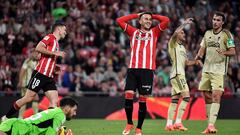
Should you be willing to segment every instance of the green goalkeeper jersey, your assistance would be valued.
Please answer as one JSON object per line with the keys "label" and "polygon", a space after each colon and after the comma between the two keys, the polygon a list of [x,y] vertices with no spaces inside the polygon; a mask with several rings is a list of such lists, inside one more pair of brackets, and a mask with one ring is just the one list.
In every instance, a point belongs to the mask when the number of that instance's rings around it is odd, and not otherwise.
{"label": "green goalkeeper jersey", "polygon": [[203,71],[204,72],[208,72],[217,74],[224,75],[226,74],[228,65],[229,57],[227,56],[221,55],[215,50],[220,49],[221,49],[225,51],[232,47],[235,47],[234,42],[234,40],[232,34],[227,30],[223,29],[222,31],[218,33],[214,33],[213,30],[207,30],[202,40],[200,45],[206,49],[206,53],[204,62]]}
{"label": "green goalkeeper jersey", "polygon": [[30,117],[25,119],[21,119],[13,118],[7,120],[0,124],[0,131],[2,131],[6,133],[11,133],[11,135],[56,135],[59,129],[66,119],[65,115],[61,109],[59,108],[55,108],[53,109],[49,109],[42,112],[36,114]]}
{"label": "green goalkeeper jersey", "polygon": [[61,108],[55,108],[53,109],[49,109],[36,114],[28,118],[24,119],[25,122],[34,126],[38,128],[38,130],[36,130],[36,135],[37,133],[38,132],[45,133],[47,135],[55,135],[60,127],[61,127],[66,120],[65,114],[63,112]]}

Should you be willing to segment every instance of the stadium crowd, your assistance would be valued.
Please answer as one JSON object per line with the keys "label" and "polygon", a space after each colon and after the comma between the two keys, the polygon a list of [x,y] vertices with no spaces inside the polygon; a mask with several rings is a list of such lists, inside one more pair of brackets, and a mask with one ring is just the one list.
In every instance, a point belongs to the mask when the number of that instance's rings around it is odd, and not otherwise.
{"label": "stadium crowd", "polygon": [[[124,15],[146,11],[150,11],[167,16],[172,20],[169,29],[162,33],[158,42],[157,61],[157,69],[155,75],[153,95],[170,95],[171,89],[169,81],[169,73],[171,65],[167,52],[167,44],[171,35],[176,27],[183,22],[184,18],[191,17],[195,18],[194,25],[185,27],[187,42],[188,58],[194,59],[205,31],[211,27],[211,17],[214,11],[221,11],[225,13],[227,17],[225,24],[225,28],[230,30],[234,35],[237,53],[239,52],[240,32],[240,3],[238,0],[198,0],[194,1],[190,0],[114,0],[53,0],[54,2],[47,0],[0,0],[0,92],[7,94],[11,94],[17,91],[18,76],[23,60],[27,58],[31,49],[41,40],[43,36],[51,32],[51,25],[58,20],[63,21],[67,25],[68,33],[67,37],[59,43],[62,50],[66,51],[67,55],[64,59],[59,59],[58,62],[62,64],[63,70],[62,75],[56,78],[60,92],[69,91],[79,96],[91,94],[92,92],[108,96],[122,95],[124,87],[125,79],[127,68],[126,66],[129,61],[130,55],[130,47],[128,38],[116,24],[116,18]],[[238,92],[240,96],[240,73],[239,64],[240,54],[236,53],[238,55],[230,60],[226,82],[225,94],[230,95]],[[188,83],[193,95],[197,89],[201,74],[201,68],[196,66],[191,66],[186,69]],[[136,21],[131,21],[133,25],[137,26]]]}

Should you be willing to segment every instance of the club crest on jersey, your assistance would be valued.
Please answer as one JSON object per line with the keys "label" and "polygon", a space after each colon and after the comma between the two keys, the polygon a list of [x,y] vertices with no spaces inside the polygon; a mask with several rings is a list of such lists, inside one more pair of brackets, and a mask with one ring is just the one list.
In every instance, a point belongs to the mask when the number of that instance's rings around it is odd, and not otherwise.
{"label": "club crest on jersey", "polygon": [[138,40],[150,40],[152,38],[148,37],[141,37],[137,35],[136,38]]}

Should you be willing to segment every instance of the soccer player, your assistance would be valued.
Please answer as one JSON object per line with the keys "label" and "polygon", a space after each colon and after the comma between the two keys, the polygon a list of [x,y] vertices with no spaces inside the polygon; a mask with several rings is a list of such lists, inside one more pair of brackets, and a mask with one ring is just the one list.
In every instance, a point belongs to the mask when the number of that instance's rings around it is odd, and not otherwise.
{"label": "soccer player", "polygon": [[[162,31],[163,31],[167,28],[170,21],[168,17],[150,13],[151,12],[145,12],[138,14],[132,14],[118,18],[117,22],[122,29],[126,32],[130,39],[131,52],[131,56],[130,63],[128,67],[126,82],[125,91],[125,110],[127,118],[127,124],[125,128],[122,133],[124,135],[128,135],[134,127],[132,119],[133,105],[134,92],[138,89],[139,97],[138,123],[134,133],[137,135],[142,135],[142,127],[145,117],[147,109],[146,103],[146,99],[149,94],[151,94],[154,74],[154,71],[156,67],[155,63],[156,55],[156,47],[157,41]],[[139,19],[140,28],[136,28],[127,23],[133,19]],[[153,19],[157,20],[161,23],[152,28]]]}
{"label": "soccer player", "polygon": [[[18,88],[22,89],[21,90],[21,95],[24,96],[26,92],[28,83],[31,77],[31,75],[33,71],[37,64],[37,60],[38,61],[40,56],[38,52],[35,51],[35,49],[31,49],[30,52],[30,57],[28,58],[24,61],[19,74],[19,79]],[[33,102],[32,103],[32,107],[34,111],[34,113],[37,113],[38,111],[38,102],[39,98],[38,95],[36,95]],[[26,109],[26,105],[23,105],[19,111],[19,118],[22,118],[22,116],[24,112]]]}
{"label": "soccer player", "polygon": [[[168,114],[167,123],[165,129],[165,130],[169,131],[176,130],[184,131],[189,130],[185,127],[184,127],[181,120],[187,105],[190,99],[189,89],[185,76],[185,65],[192,65],[196,64],[196,60],[188,60],[186,50],[184,44],[185,40],[186,40],[184,31],[183,30],[184,26],[188,24],[191,24],[193,20],[192,18],[189,18],[185,20],[183,24],[176,29],[170,40],[168,44],[168,51],[172,65],[172,68],[170,74],[172,89],[172,100],[168,110]],[[180,97],[183,99],[180,104],[178,108],[178,111],[176,119],[175,124],[173,124],[173,121],[175,113]]]}
{"label": "soccer player", "polygon": [[60,128],[64,123],[66,120],[70,120],[72,117],[76,115],[77,108],[78,104],[75,100],[69,97],[64,97],[60,102],[60,107],[57,107],[43,111],[25,119],[11,118],[1,123],[0,128],[0,135],[44,135],[57,135],[60,133],[57,133],[61,130]]}
{"label": "soccer player", "polygon": [[38,43],[35,50],[40,53],[41,53],[41,57],[34,71],[33,72],[27,88],[28,88],[25,95],[20,99],[15,102],[14,103],[11,108],[7,113],[7,114],[2,117],[2,121],[13,116],[12,115],[16,113],[22,106],[29,102],[33,101],[37,93],[42,89],[49,100],[50,102],[50,107],[56,107],[58,99],[58,94],[54,79],[53,80],[53,75],[56,69],[56,61],[57,57],[64,57],[66,52],[60,51],[58,41],[66,36],[66,27],[63,23],[59,22],[58,22],[53,25],[52,30],[53,33],[46,36]]}
{"label": "soccer player", "polygon": [[219,110],[220,106],[221,97],[224,91],[224,77],[226,73],[228,65],[229,57],[235,55],[235,49],[234,40],[232,35],[230,31],[223,29],[225,18],[224,13],[220,12],[215,12],[212,19],[212,23],[213,29],[207,30],[204,36],[200,45],[201,46],[195,59],[200,63],[204,55],[205,55],[204,65],[202,71],[202,77],[199,86],[199,90],[203,92],[205,100],[206,107],[208,119],[208,126],[202,133],[208,134],[209,133],[216,133],[217,129],[215,128],[215,124]]}

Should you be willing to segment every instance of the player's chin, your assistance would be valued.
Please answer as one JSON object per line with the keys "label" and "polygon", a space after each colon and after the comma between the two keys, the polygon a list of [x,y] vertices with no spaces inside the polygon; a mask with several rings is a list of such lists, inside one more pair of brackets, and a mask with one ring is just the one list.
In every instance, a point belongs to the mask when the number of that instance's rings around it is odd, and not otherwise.
{"label": "player's chin", "polygon": [[146,25],[145,27],[146,29],[150,29],[151,27],[151,25]]}

